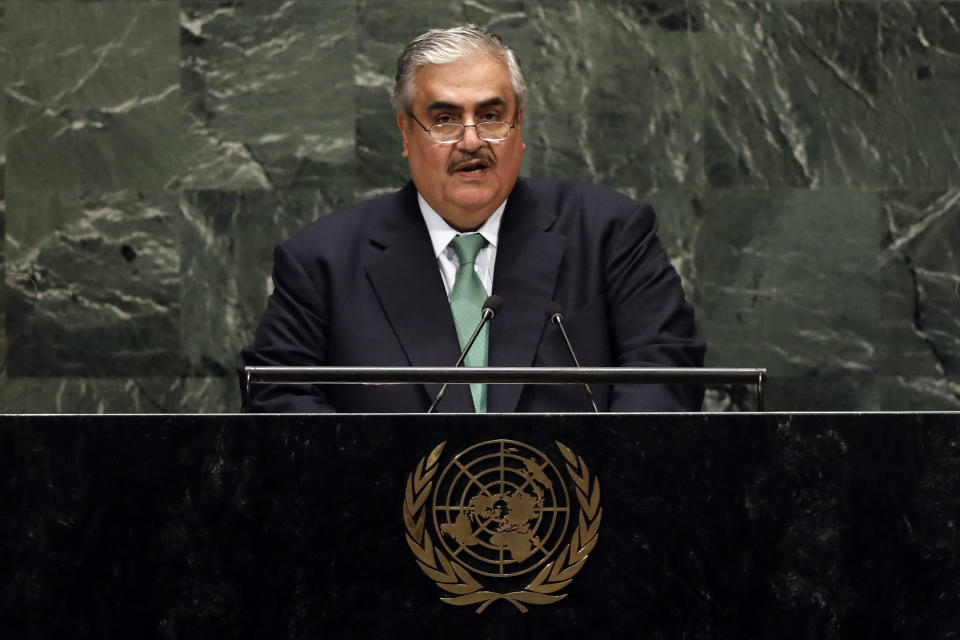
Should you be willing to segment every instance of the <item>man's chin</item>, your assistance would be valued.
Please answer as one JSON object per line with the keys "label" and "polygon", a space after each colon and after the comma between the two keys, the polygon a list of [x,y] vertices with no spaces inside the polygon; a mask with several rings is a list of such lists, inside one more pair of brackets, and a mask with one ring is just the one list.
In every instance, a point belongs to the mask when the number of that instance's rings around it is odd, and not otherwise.
{"label": "man's chin", "polygon": [[492,203],[497,198],[497,189],[488,180],[482,179],[471,180],[467,179],[457,179],[458,184],[453,185],[448,192],[448,200],[455,205],[465,210],[482,209]]}
{"label": "man's chin", "polygon": [[462,201],[452,202],[455,206],[444,217],[447,223],[459,231],[472,231],[481,227],[495,210],[499,203],[494,203],[488,198],[481,201]]}

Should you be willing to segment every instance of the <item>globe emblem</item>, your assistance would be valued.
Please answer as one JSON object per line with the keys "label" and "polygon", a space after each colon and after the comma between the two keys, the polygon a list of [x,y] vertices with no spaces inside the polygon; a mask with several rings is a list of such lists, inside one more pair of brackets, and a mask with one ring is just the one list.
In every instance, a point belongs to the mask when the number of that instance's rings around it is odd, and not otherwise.
{"label": "globe emblem", "polygon": [[510,440],[494,440],[472,446],[458,454],[441,473],[433,497],[432,514],[437,537],[453,559],[479,574],[495,577],[509,577],[525,574],[546,562],[563,542],[570,518],[569,498],[562,476],[552,462],[541,452],[525,444]]}

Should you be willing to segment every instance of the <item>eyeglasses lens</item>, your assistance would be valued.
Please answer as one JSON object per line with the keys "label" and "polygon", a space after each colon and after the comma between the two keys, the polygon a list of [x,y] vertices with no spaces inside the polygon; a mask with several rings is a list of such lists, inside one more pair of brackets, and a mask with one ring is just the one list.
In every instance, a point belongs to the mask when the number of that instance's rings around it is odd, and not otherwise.
{"label": "eyeglasses lens", "polygon": [[[502,140],[508,137],[510,132],[510,124],[505,122],[484,122],[476,125],[477,133],[480,138],[487,141],[497,141]],[[458,141],[463,137],[465,130],[463,125],[455,123],[441,124],[431,127],[430,134],[433,139],[438,142],[454,142]]]}

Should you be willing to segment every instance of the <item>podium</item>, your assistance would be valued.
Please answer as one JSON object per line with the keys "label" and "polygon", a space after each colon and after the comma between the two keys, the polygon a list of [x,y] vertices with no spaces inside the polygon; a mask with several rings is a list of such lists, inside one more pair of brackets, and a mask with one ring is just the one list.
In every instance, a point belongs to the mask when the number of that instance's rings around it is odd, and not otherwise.
{"label": "podium", "polygon": [[[3,618],[10,637],[490,638],[675,637],[702,638],[944,637],[960,628],[960,535],[960,413],[834,414],[745,414],[365,415],[207,415],[3,416],[0,420],[0,460],[3,466]],[[580,508],[561,445],[573,453],[580,479],[589,470],[588,491],[600,490],[585,531],[576,515],[558,537],[561,551],[577,530],[582,545],[599,518],[589,556],[560,589],[561,601],[525,604],[526,614],[506,598],[460,606],[441,600],[452,595],[422,569],[410,543],[409,517],[470,503],[466,490],[411,508],[406,487],[433,465],[435,483],[457,456],[469,473],[477,445],[506,442],[522,460],[548,456],[567,485],[570,505]],[[487,540],[524,520],[506,521],[503,506],[477,500],[472,511],[495,524],[473,525],[470,533]],[[504,583],[469,568],[485,592],[522,592],[548,562]],[[432,526],[432,512],[423,528],[451,560],[470,534]],[[530,525],[545,546],[551,534]],[[512,482],[516,495],[538,492]],[[434,464],[427,459],[443,443]]]}

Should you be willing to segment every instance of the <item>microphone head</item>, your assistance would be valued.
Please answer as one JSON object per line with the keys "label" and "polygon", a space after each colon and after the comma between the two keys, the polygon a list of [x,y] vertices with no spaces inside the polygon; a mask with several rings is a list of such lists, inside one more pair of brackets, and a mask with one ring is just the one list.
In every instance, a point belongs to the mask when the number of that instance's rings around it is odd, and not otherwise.
{"label": "microphone head", "polygon": [[495,294],[489,296],[482,305],[482,311],[485,312],[489,310],[492,316],[497,314],[501,310],[503,303],[502,298]]}
{"label": "microphone head", "polygon": [[551,301],[547,306],[545,310],[547,315],[551,322],[555,322],[558,315],[561,321],[564,318],[563,309],[561,305],[555,301]]}

